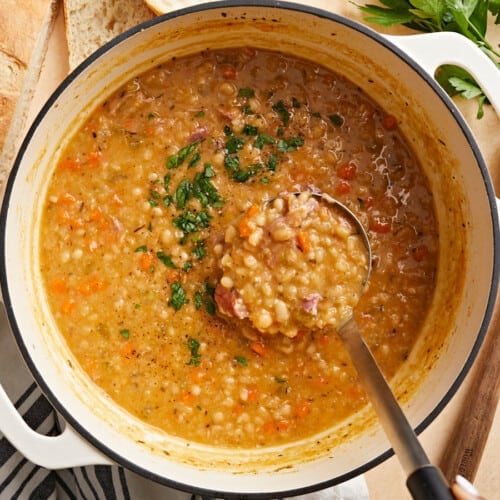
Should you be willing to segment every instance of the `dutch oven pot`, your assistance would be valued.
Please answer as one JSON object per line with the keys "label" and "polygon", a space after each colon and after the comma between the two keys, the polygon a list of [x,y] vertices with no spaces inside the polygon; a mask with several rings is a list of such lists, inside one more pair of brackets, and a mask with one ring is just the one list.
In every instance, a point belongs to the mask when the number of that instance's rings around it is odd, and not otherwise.
{"label": "dutch oven pot", "polygon": [[93,385],[81,369],[58,332],[44,296],[39,266],[38,228],[48,182],[65,144],[99,102],[130,78],[167,59],[207,49],[248,45],[279,50],[314,60],[354,81],[387,111],[400,119],[400,126],[424,167],[433,191],[440,232],[440,250],[436,292],[419,341],[391,384],[416,432],[421,432],[439,413],[458,388],[475,357],[486,330],[497,292],[499,261],[497,205],[483,158],[462,116],[431,76],[443,62],[464,65],[482,84],[495,108],[500,111],[500,79],[497,68],[474,45],[459,35],[439,34],[400,38],[383,37],[358,24],[328,12],[283,2],[233,2],[212,3],[182,10],[155,19],[122,35],[90,57],[62,83],[37,117],[22,146],[5,189],[1,218],[1,281],[4,304],[15,339],[38,384],[68,423],[60,436],[43,437],[28,429],[2,390],[0,394],[1,431],[29,460],[49,468],[116,463],[172,487],[217,496],[272,496],[295,495],[339,483],[360,474],[390,456],[389,445],[369,406],[349,421],[312,438],[281,447],[246,450],[216,449],[168,436],[130,416]]}

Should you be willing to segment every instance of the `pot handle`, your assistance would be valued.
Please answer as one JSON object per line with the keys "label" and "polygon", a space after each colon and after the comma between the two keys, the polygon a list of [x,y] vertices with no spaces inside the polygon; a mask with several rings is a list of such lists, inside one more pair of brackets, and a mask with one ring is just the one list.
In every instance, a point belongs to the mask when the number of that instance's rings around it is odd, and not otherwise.
{"label": "pot handle", "polygon": [[452,64],[463,68],[469,72],[480,85],[483,91],[496,111],[500,118],[500,72],[491,59],[478,48],[475,44],[464,36],[453,32],[438,32],[434,33],[407,36],[398,36],[388,35],[384,37],[403,50],[433,77],[437,68],[445,64]]}
{"label": "pot handle", "polygon": [[70,426],[66,422],[63,432],[56,436],[47,436],[40,434],[27,425],[10,400],[4,389],[0,384],[0,402],[1,430],[8,441],[23,455],[31,462],[48,469],[58,469],[91,465],[110,465],[114,463],[84,439]]}

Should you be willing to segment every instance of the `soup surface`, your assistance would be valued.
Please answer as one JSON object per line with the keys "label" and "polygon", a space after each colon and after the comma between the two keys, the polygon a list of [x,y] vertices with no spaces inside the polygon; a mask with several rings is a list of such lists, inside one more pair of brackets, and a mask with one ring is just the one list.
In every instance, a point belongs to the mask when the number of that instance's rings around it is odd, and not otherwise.
{"label": "soup surface", "polygon": [[407,357],[417,337],[434,292],[438,242],[433,200],[425,176],[398,129],[398,120],[377,107],[373,101],[347,80],[315,64],[278,53],[243,48],[213,51],[169,61],[130,81],[103,102],[69,142],[53,173],[45,204],[40,238],[42,274],[54,317],[70,348],[91,379],[123,407],[146,422],[185,439],[220,446],[253,448],[283,443],[313,435],[342,421],[365,405],[367,400],[341,342],[332,329],[299,330],[294,336],[262,335],[256,330],[242,333],[235,323],[216,313],[214,291],[223,273],[220,266],[227,228],[248,213],[249,208],[300,186],[313,185],[346,204],[361,220],[369,232],[373,255],[371,280],[354,312],[362,332],[387,377],[392,377]]}

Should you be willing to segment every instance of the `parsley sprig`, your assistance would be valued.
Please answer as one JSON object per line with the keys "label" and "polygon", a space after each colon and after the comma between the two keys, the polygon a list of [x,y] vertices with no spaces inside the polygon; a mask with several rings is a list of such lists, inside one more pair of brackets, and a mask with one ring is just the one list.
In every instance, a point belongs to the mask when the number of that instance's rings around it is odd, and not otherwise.
{"label": "parsley sprig", "polygon": [[[400,24],[421,32],[437,32],[448,31],[460,33],[474,42],[495,64],[500,71],[500,52],[487,41],[486,36],[489,15],[495,16],[495,24],[500,24],[500,0],[380,0],[381,6],[371,4],[363,5],[356,4],[362,12],[366,13],[366,21],[388,27]],[[477,118],[481,118],[484,114],[483,105],[489,103],[487,98],[474,78],[466,70],[454,65],[444,65],[437,71],[436,78],[450,96],[458,94],[467,99],[478,98]]]}

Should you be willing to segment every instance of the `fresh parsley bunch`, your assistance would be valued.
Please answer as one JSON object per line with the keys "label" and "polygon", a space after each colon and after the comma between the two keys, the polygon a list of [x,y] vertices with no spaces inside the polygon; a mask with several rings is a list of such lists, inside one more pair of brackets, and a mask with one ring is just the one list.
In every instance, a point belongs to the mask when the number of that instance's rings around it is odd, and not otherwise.
{"label": "fresh parsley bunch", "polygon": [[[487,41],[486,34],[489,14],[493,15],[495,19],[495,24],[500,24],[500,0],[380,0],[381,6],[371,4],[363,5],[357,5],[366,15],[366,21],[385,26],[391,26],[400,24],[422,32],[433,32],[450,31],[460,33],[474,42],[482,51],[488,55],[500,71],[500,52]],[[481,118],[484,112],[483,105],[489,101],[475,80],[468,72],[461,68],[453,65],[444,65],[437,70],[436,78],[450,96],[459,94],[468,99],[478,98],[477,118]]]}

